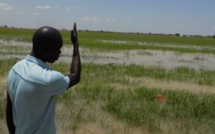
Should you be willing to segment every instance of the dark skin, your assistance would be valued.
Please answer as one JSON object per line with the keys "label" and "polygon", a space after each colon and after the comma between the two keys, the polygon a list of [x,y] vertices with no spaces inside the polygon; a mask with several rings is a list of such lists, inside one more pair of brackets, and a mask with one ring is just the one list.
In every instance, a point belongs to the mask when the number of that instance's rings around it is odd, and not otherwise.
{"label": "dark skin", "polygon": [[78,37],[76,27],[76,23],[74,23],[74,26],[72,31],[71,32],[71,41],[73,44],[73,56],[70,68],[70,74],[68,76],[70,79],[70,83],[68,87],[69,88],[77,84],[78,83],[79,83],[81,75],[81,62],[80,58],[79,49]]}
{"label": "dark skin", "polygon": [[[66,75],[69,77],[70,81],[69,85],[67,89],[79,83],[80,82],[81,72],[81,62],[80,58],[79,49],[78,37],[76,27],[76,23],[74,23],[74,26],[72,31],[71,32],[71,41],[73,45],[73,52],[72,59],[70,67],[70,74]],[[43,46],[39,47],[39,52],[35,52],[33,49],[30,55],[35,57],[45,62],[53,63],[58,59],[61,52],[60,50],[62,46],[62,44],[52,44],[48,46]],[[16,129],[14,124],[13,122],[12,103],[9,95],[7,92],[7,96],[6,113],[6,121],[8,129],[10,134],[15,134],[15,129]]]}
{"label": "dark skin", "polygon": [[10,99],[9,95],[7,92],[7,97],[6,112],[6,121],[8,129],[10,134],[15,134],[15,126],[13,122],[13,118],[12,107],[12,103]]}

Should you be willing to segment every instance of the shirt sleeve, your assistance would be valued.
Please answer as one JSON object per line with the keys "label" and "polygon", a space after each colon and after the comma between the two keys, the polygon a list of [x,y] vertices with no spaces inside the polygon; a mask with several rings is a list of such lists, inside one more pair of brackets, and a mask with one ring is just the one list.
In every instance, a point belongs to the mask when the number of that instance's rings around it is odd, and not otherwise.
{"label": "shirt sleeve", "polygon": [[70,82],[70,80],[68,76],[66,76],[59,72],[55,71],[51,71],[49,74],[49,82],[44,88],[42,91],[42,95],[46,96],[50,96],[58,94],[60,94],[66,91]]}

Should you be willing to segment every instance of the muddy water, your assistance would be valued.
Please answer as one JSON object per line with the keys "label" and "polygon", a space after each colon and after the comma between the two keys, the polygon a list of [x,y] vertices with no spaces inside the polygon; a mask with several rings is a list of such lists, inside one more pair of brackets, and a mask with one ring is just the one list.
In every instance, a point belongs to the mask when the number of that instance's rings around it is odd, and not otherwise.
{"label": "muddy water", "polygon": [[[215,55],[213,54],[189,53],[180,53],[171,51],[149,50],[131,50],[119,51],[99,52],[97,51],[95,52],[88,49],[81,49],[81,57],[83,62],[91,63],[106,64],[121,64],[128,65],[132,64],[136,65],[153,66],[158,66],[163,67],[169,69],[177,67],[187,67],[192,68],[197,70],[202,69],[211,70],[215,69]],[[64,55],[60,58],[60,61],[70,62],[70,55],[71,48],[64,48],[63,51]]]}
{"label": "muddy water", "polygon": [[[103,51],[101,52],[93,50],[85,49],[81,48],[83,49],[80,49],[81,57],[82,62],[86,63],[107,64],[115,64],[132,65],[130,64],[149,66],[156,66],[163,67],[169,69],[177,67],[187,67],[192,68],[197,70],[201,69],[210,70],[214,70],[215,68],[215,55],[213,54],[191,53],[180,53],[172,51],[149,50],[135,50],[113,51]],[[18,58],[21,59],[25,57],[30,51],[31,47],[31,43],[26,43],[14,41],[8,41],[0,40],[0,59]],[[72,46],[65,45],[61,50],[62,50],[62,52],[61,56],[57,62],[71,62],[71,58]],[[14,46],[17,48],[9,48],[8,46]]]}

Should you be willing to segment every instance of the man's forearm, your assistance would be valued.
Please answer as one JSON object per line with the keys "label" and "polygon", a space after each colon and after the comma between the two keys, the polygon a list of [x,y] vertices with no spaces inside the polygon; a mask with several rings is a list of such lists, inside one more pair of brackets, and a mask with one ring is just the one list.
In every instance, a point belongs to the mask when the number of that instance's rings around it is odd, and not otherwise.
{"label": "man's forearm", "polygon": [[78,45],[77,43],[76,47],[73,48],[73,56],[71,65],[70,70],[70,74],[75,74],[79,75],[80,78],[81,67],[81,63],[79,51]]}
{"label": "man's forearm", "polygon": [[70,79],[70,83],[68,87],[69,88],[72,86],[77,84],[78,83],[79,83],[81,76],[81,63],[79,51],[79,48],[74,46],[72,60],[70,67],[70,76],[69,74]]}
{"label": "man's forearm", "polygon": [[70,74],[75,74],[80,75],[81,69],[81,65],[80,56],[73,56],[72,62],[71,65]]}
{"label": "man's forearm", "polygon": [[74,43],[73,53],[73,57],[79,56],[80,58],[79,49],[79,44],[77,40],[75,45]]}

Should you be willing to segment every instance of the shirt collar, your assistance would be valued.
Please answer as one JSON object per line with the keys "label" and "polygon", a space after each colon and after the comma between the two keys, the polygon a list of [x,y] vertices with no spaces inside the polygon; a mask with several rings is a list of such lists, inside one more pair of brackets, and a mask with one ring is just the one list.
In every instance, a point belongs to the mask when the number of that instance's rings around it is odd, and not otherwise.
{"label": "shirt collar", "polygon": [[46,63],[39,59],[33,56],[29,55],[27,55],[26,58],[27,61],[32,62],[38,65],[43,67],[44,68],[50,69],[48,65]]}

